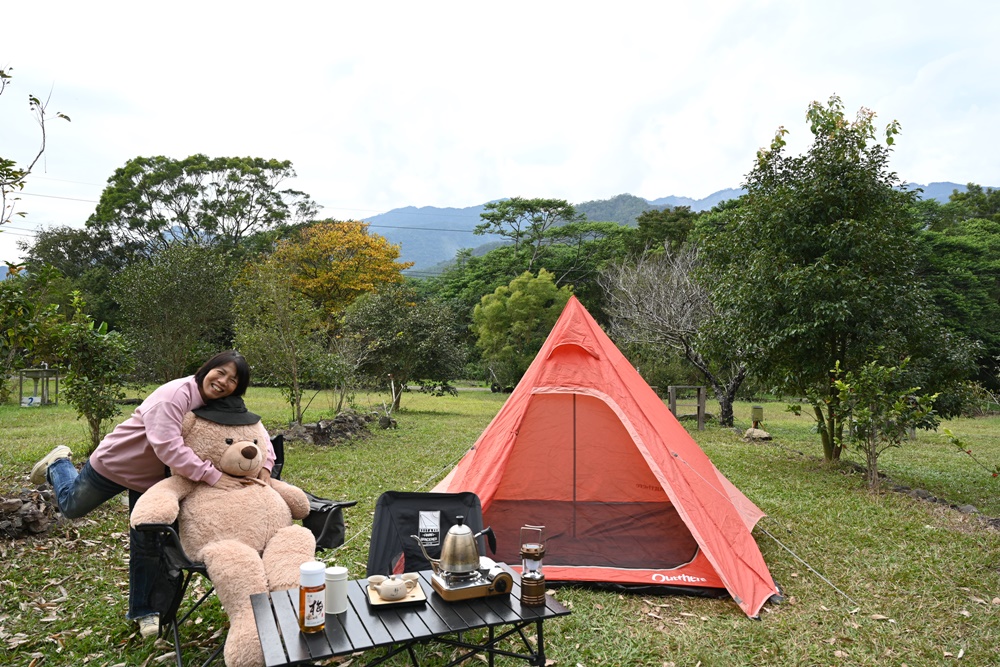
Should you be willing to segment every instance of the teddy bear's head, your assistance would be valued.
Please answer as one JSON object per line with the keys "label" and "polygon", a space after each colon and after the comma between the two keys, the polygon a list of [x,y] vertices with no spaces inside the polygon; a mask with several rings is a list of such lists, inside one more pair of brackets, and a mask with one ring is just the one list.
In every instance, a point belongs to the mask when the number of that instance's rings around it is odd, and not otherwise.
{"label": "teddy bear's head", "polygon": [[[210,462],[223,472],[233,476],[256,477],[265,462],[267,453],[267,433],[256,415],[246,412],[245,408],[235,417],[225,410],[219,411],[218,402],[188,413],[183,420],[181,431],[185,444],[204,460]],[[231,423],[248,421],[252,418],[257,418],[253,423]],[[240,407],[243,400],[239,399]]]}

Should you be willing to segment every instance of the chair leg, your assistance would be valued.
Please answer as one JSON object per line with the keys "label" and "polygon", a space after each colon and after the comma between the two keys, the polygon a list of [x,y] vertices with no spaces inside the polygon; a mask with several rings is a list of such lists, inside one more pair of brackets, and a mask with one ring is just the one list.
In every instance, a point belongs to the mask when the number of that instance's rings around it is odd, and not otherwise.
{"label": "chair leg", "polygon": [[223,651],[225,644],[225,638],[223,638],[219,645],[209,658],[203,663],[202,667],[206,667],[216,660]]}
{"label": "chair leg", "polygon": [[172,624],[172,630],[174,647],[175,659],[177,667],[184,667],[178,625],[175,618],[175,620]]}
{"label": "chair leg", "polygon": [[[176,667],[184,667],[180,628],[202,605],[213,593],[215,589],[211,586],[181,617],[176,615],[179,610],[181,599],[186,591],[194,572],[189,571],[182,585],[178,600],[173,609],[173,618],[166,620],[165,624],[161,629],[161,635],[168,625],[172,635]],[[213,653],[203,664],[207,666],[217,658],[224,648],[224,638]]]}

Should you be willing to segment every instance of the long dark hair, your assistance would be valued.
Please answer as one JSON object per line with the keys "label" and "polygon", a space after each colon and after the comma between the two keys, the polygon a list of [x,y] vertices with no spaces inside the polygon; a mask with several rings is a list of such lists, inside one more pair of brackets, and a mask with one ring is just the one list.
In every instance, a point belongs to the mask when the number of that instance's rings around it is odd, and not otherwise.
{"label": "long dark hair", "polygon": [[236,350],[229,350],[217,354],[203,364],[195,374],[198,387],[201,387],[208,373],[213,369],[231,362],[236,368],[238,381],[236,388],[231,395],[239,397],[244,395],[249,385],[250,379],[250,367],[244,356]]}

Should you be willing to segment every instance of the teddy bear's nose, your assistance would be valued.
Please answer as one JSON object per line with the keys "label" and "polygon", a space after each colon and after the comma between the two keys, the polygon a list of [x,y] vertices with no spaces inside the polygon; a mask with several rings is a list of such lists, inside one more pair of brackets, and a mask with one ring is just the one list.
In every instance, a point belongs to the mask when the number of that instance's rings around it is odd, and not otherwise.
{"label": "teddy bear's nose", "polygon": [[257,454],[257,449],[254,447],[248,445],[241,450],[241,453],[244,458],[251,460],[255,458]]}

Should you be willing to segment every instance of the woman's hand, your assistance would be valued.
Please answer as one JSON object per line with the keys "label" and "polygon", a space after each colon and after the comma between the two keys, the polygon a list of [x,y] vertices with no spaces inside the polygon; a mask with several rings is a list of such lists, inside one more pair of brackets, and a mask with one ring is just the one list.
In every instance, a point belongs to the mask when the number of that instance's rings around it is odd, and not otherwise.
{"label": "woman's hand", "polygon": [[262,467],[258,475],[257,479],[261,481],[266,485],[270,485],[271,478],[271,471],[266,469]]}

